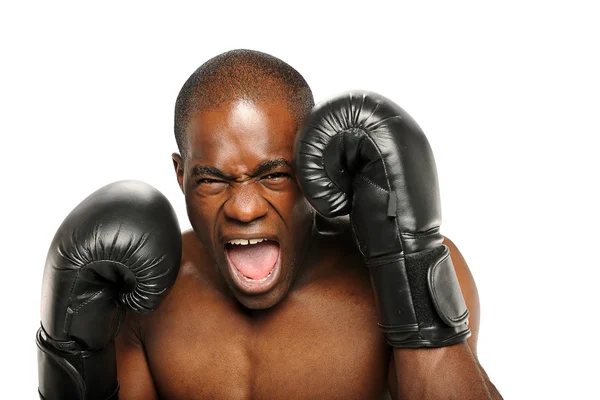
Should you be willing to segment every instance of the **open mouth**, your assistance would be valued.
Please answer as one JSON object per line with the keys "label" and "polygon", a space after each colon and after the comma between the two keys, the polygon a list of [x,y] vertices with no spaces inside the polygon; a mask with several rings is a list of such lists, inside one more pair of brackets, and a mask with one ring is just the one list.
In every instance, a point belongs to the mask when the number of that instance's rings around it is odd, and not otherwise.
{"label": "open mouth", "polygon": [[280,267],[280,246],[278,242],[274,240],[263,238],[239,238],[227,241],[225,248],[229,269],[235,283],[241,290],[249,294],[256,294],[263,293],[271,289],[279,277]]}

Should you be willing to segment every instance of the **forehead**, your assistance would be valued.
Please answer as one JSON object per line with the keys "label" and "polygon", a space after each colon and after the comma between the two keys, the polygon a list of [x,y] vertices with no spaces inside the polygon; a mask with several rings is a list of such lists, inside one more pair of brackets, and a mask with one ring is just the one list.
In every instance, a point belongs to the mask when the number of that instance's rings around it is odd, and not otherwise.
{"label": "forehead", "polygon": [[220,168],[235,167],[242,167],[252,168],[254,164],[269,160],[280,158],[291,160],[292,149],[297,125],[286,104],[282,102],[261,102],[241,100],[224,104],[218,108],[201,111],[191,118],[188,127],[188,148],[190,159],[200,163],[212,165]]}

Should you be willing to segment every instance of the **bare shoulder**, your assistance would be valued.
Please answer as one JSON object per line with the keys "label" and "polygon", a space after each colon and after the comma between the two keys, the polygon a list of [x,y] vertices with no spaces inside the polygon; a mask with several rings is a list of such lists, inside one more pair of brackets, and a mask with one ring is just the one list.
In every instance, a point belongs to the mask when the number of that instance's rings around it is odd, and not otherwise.
{"label": "bare shoulder", "polygon": [[172,315],[177,314],[177,308],[178,298],[182,297],[180,286],[185,286],[191,275],[191,266],[198,257],[199,250],[188,232],[182,235],[183,245],[182,260],[176,281],[156,310],[150,313],[140,314],[130,311],[126,312],[125,319],[115,340],[118,377],[121,384],[120,398],[135,398],[154,399],[159,398],[154,388],[151,360],[148,356],[148,341],[162,321],[168,320]]}
{"label": "bare shoulder", "polygon": [[446,237],[443,242],[449,249],[451,257],[463,295],[470,313],[469,320],[469,327],[471,331],[471,336],[467,341],[473,353],[477,355],[477,340],[479,331],[480,317],[480,308],[479,297],[477,287],[472,274],[465,259],[454,242]]}
{"label": "bare shoulder", "polygon": [[356,245],[348,218],[344,217],[329,219],[323,217],[317,216],[315,222],[316,228],[316,232],[313,238],[313,247],[309,252],[313,260],[308,262],[311,272],[308,281],[317,281],[324,277],[346,277],[349,275],[359,274],[359,279],[368,283],[368,274],[362,257]]}
{"label": "bare shoulder", "polygon": [[143,314],[128,311],[123,329],[123,333],[140,344],[144,343],[147,331],[152,330],[154,326],[177,309],[182,307],[182,300],[191,301],[190,294],[194,297],[206,292],[206,288],[213,287],[213,279],[211,275],[206,252],[193,231],[187,231],[182,234],[182,257],[179,271],[173,286],[166,294],[159,306],[154,312]]}
{"label": "bare shoulder", "polygon": [[[317,220],[320,234],[319,238],[323,252],[323,258],[326,265],[331,265],[333,274],[341,273],[353,275],[360,282],[369,284],[369,277],[361,255],[356,245],[348,218],[343,217],[331,220],[325,219]],[[476,347],[479,329],[480,317],[480,307],[477,287],[472,274],[464,257],[455,243],[445,236],[443,243],[448,247],[463,295],[470,313],[469,324],[472,334],[468,341],[472,350],[476,355]]]}
{"label": "bare shoulder", "polygon": [[223,283],[214,267],[214,262],[208,252],[208,251],[200,241],[192,229],[182,233],[182,256],[180,269],[175,283],[171,291],[172,295],[177,295],[182,288],[190,284],[195,285],[199,285],[215,289]]}
{"label": "bare shoulder", "polygon": [[174,307],[183,307],[193,302],[199,303],[206,294],[214,294],[218,292],[222,281],[219,276],[211,257],[206,249],[199,240],[193,231],[189,230],[182,233],[182,254],[181,263],[177,278],[169,293],[168,293],[155,314],[155,316],[170,312]]}
{"label": "bare shoulder", "polygon": [[[351,226],[347,217],[332,219],[318,218],[316,222],[320,233],[319,239],[322,245],[324,265],[329,265],[333,274],[340,274],[345,276],[345,280],[353,276],[354,287],[361,287],[370,288],[369,276],[361,255],[356,245],[352,232]],[[472,274],[465,259],[456,244],[445,236],[443,243],[448,247],[465,301],[470,312],[469,325],[472,333],[467,342],[476,356],[480,319],[480,307],[477,287]]]}
{"label": "bare shoulder", "polygon": [[308,258],[304,264],[308,272],[299,278],[289,294],[290,304],[301,304],[311,310],[318,310],[321,317],[327,316],[326,320],[341,323],[361,321],[361,327],[364,335],[380,336],[377,325],[377,310],[368,270],[354,240],[350,224],[341,220],[333,221],[320,221],[317,232],[313,238],[313,247],[308,253]]}

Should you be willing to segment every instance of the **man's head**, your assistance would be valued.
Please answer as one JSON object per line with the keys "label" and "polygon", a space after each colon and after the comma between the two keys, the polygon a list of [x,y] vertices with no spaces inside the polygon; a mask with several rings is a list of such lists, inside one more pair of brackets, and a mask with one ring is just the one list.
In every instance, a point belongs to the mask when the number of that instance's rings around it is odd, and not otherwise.
{"label": "man's head", "polygon": [[177,143],[181,155],[185,160],[187,143],[186,134],[190,118],[202,110],[215,109],[225,104],[235,100],[278,102],[286,105],[295,121],[299,123],[308,113],[314,105],[312,93],[310,88],[302,76],[292,67],[278,58],[257,51],[247,50],[234,50],[219,55],[202,64],[188,79],[183,86],[176,100],[174,129]]}
{"label": "man's head", "polygon": [[210,60],[197,69],[185,83],[177,99],[175,113],[175,134],[181,155],[173,155],[179,185],[185,195],[189,218],[197,236],[212,255],[221,274],[236,298],[247,307],[254,309],[268,308],[276,304],[284,297],[293,281],[306,248],[313,221],[313,212],[297,186],[291,166],[294,137],[297,129],[314,104],[310,89],[300,74],[283,61],[263,53],[246,50],[238,50],[222,54]]}

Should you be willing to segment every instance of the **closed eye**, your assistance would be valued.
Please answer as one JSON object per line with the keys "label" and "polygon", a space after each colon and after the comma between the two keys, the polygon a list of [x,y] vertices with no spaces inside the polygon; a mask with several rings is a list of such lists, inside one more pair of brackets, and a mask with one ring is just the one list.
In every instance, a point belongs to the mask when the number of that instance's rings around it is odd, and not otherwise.
{"label": "closed eye", "polygon": [[273,173],[263,176],[262,179],[274,179],[287,178],[291,177],[290,174],[282,172],[275,172],[277,173]]}
{"label": "closed eye", "polygon": [[197,182],[199,184],[210,184],[221,183],[225,183],[224,181],[215,179],[207,178],[200,178],[202,179],[198,179]]}

